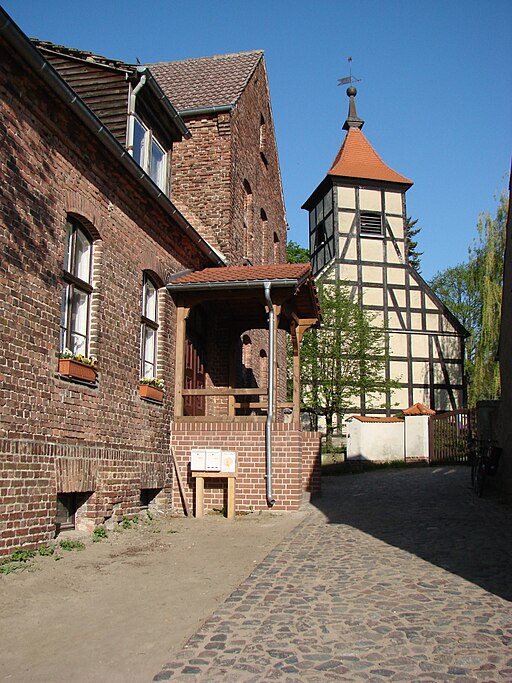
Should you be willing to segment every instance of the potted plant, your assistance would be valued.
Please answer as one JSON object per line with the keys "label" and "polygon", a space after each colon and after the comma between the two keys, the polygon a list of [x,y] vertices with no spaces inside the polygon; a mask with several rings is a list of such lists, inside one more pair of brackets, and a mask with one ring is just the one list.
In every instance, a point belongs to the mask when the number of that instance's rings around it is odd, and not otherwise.
{"label": "potted plant", "polygon": [[163,402],[164,388],[164,381],[157,377],[152,378],[144,377],[140,379],[139,388],[139,393],[142,398],[159,402]]}
{"label": "potted plant", "polygon": [[66,348],[59,355],[59,374],[88,382],[96,382],[97,376],[97,371],[95,365],[97,360],[93,357],[88,357],[81,354],[76,354]]}

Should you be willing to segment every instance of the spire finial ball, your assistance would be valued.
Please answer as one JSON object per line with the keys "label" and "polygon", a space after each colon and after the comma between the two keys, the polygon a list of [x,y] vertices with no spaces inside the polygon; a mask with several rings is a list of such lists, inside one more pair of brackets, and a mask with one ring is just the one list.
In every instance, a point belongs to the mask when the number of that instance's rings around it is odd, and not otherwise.
{"label": "spire finial ball", "polygon": [[348,97],[356,96],[357,94],[357,89],[353,86],[349,86],[347,89],[346,93]]}

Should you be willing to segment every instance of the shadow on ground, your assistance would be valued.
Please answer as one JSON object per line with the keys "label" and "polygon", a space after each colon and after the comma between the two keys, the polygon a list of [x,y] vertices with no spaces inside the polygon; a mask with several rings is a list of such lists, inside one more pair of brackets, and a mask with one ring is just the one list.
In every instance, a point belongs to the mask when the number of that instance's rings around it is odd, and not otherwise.
{"label": "shadow on ground", "polygon": [[490,489],[485,498],[477,498],[469,486],[470,473],[468,467],[450,467],[368,472],[344,476],[324,477],[322,481],[322,496],[312,501],[326,516],[331,524],[343,524],[356,528],[395,547],[400,548],[465,579],[504,599],[512,601],[512,505],[503,503]]}

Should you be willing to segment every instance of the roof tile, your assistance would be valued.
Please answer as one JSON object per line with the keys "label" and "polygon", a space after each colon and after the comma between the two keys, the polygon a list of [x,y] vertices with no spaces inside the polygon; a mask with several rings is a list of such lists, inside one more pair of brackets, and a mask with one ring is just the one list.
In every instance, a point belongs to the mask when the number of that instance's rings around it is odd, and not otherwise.
{"label": "roof tile", "polygon": [[302,264],[277,264],[253,266],[237,266],[221,268],[208,268],[183,275],[175,280],[173,280],[173,284],[183,284],[221,282],[238,282],[267,280],[290,279],[300,280],[307,276],[311,271],[311,265],[308,263]]}
{"label": "roof tile", "polygon": [[349,129],[341,147],[328,173],[330,175],[354,178],[361,178],[400,183],[411,186],[414,182],[399,174],[385,164],[373,148],[359,128],[354,127]]}
{"label": "roof tile", "polygon": [[165,93],[179,111],[235,104],[241,95],[249,79],[263,56],[263,51],[254,51],[205,57],[178,61],[154,63],[148,65],[160,84]]}

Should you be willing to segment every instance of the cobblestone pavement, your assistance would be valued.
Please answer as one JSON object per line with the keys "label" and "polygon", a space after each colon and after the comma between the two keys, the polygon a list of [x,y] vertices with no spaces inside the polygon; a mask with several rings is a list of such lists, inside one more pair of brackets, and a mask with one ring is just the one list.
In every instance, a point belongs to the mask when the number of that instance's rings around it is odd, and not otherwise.
{"label": "cobblestone pavement", "polygon": [[323,479],[323,496],[314,502],[304,522],[276,547],[166,666],[154,677],[153,681],[232,683],[283,681],[320,682],[327,681],[491,683],[512,680],[512,508],[491,495],[478,500],[468,487],[469,469],[445,467],[373,472]]}

